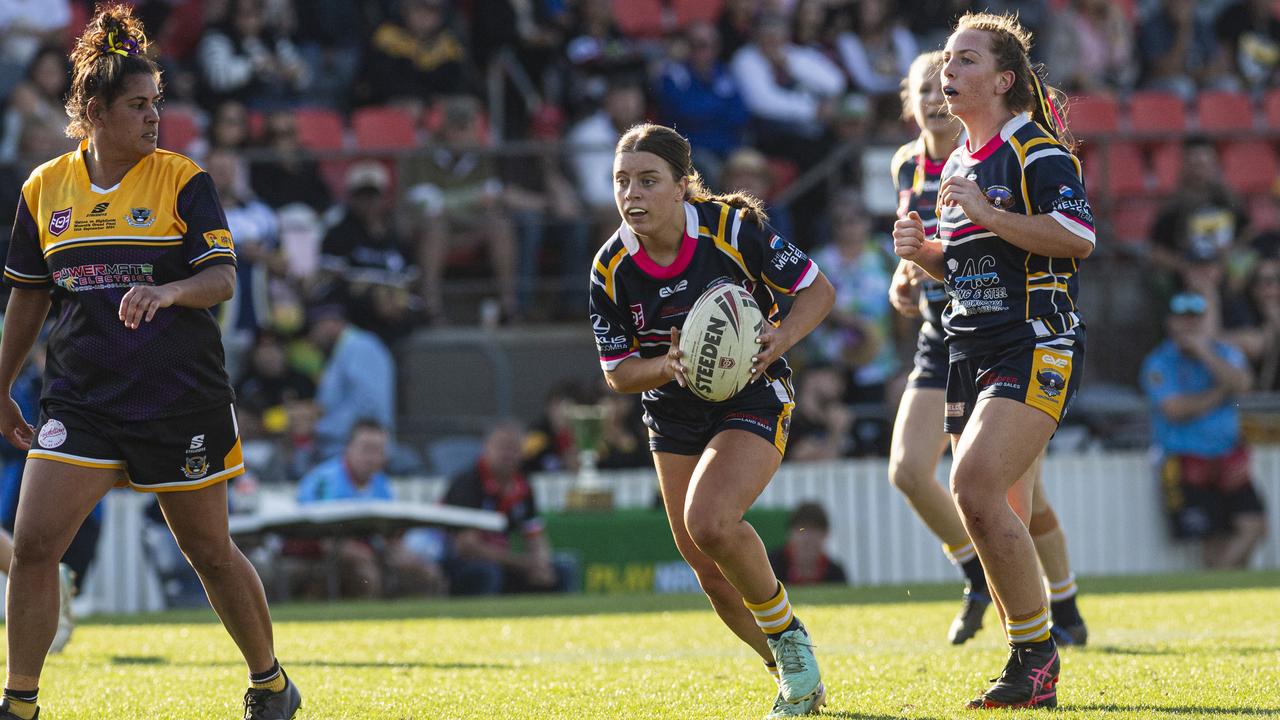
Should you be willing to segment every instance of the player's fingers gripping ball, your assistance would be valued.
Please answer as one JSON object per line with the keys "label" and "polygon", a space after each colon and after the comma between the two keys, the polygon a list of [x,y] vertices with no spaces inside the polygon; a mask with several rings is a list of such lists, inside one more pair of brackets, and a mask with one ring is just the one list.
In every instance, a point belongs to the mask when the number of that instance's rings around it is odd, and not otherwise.
{"label": "player's fingers gripping ball", "polygon": [[764,332],[764,317],[753,297],[741,286],[722,283],[706,291],[694,304],[685,320],[679,341],[687,387],[699,398],[715,402],[726,400],[740,392],[753,378],[753,360],[761,351],[757,340]]}
{"label": "player's fingers gripping ball", "polygon": [[680,347],[681,340],[680,329],[673,327],[671,330],[670,346],[665,360],[667,367],[672,374],[672,377],[680,387],[687,387],[687,379],[684,372],[684,366],[682,361],[683,353]]}

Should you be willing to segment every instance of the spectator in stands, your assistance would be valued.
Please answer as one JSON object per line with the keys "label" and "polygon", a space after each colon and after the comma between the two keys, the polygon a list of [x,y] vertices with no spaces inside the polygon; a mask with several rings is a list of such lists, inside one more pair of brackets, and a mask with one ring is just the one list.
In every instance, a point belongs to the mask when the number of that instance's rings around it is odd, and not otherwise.
{"label": "spectator in stands", "polygon": [[299,402],[313,402],[316,394],[316,382],[290,364],[282,337],[272,329],[263,329],[258,332],[251,350],[245,371],[235,385],[242,435],[246,437],[256,437],[264,435],[282,435],[289,431],[289,404]]}
{"label": "spectator in stands", "polygon": [[402,0],[399,22],[387,21],[377,27],[367,47],[359,70],[352,86],[352,101],[354,105],[391,103],[419,113],[439,98],[468,92],[473,88],[474,74],[468,62],[463,40],[448,24],[448,4],[442,0]]}
{"label": "spectator in stands", "polygon": [[315,425],[316,444],[321,458],[328,458],[339,453],[359,418],[373,418],[390,431],[394,429],[396,388],[395,365],[391,354],[376,336],[349,323],[343,306],[339,303],[322,302],[309,309],[309,339],[328,355],[318,386],[316,399],[322,413]]}
{"label": "spectator in stands", "polygon": [[[343,595],[376,599],[396,595],[442,594],[445,588],[441,569],[408,550],[398,536],[377,535],[368,537],[343,537],[325,541],[334,544],[341,572]],[[388,452],[389,435],[387,429],[376,420],[360,419],[353,425],[342,455],[322,463],[303,476],[298,488],[297,500],[300,505],[333,501],[394,501],[395,497],[390,481],[385,472]]]}
{"label": "spectator in stands", "polygon": [[1257,89],[1274,85],[1280,62],[1280,20],[1277,16],[1274,3],[1263,0],[1238,0],[1220,11],[1214,22],[1214,30],[1228,69],[1247,87]]}
{"label": "spectator in stands", "polygon": [[1068,91],[1088,94],[1130,86],[1136,78],[1133,48],[1134,27],[1120,6],[1107,0],[1072,0],[1055,11],[1046,29],[1046,56],[1052,58],[1053,75],[1050,79],[1054,85]]}
{"label": "spectator in stands", "polygon": [[854,89],[870,95],[898,95],[901,79],[907,75],[911,63],[918,54],[918,45],[914,36],[888,0],[861,0],[858,5],[853,31],[842,33],[837,40],[839,54],[845,70],[853,80]]}
{"label": "spectator in stands", "polygon": [[396,229],[389,194],[390,174],[380,161],[368,160],[353,164],[346,173],[347,199],[342,217],[325,235],[321,249],[321,268],[341,285],[348,308],[348,317],[363,328],[372,331],[389,344],[402,336],[417,321],[418,303],[410,288],[420,274],[406,259],[403,250],[405,244]]}
{"label": "spectator in stands", "polygon": [[731,63],[731,69],[747,107],[755,119],[757,146],[764,154],[794,158],[804,169],[816,162],[826,150],[826,125],[833,111],[835,99],[846,87],[841,69],[815,49],[797,46],[789,43],[789,29],[784,17],[774,14],[765,14],[758,19],[752,41],[737,51]]}
{"label": "spectator in stands", "polygon": [[199,63],[204,91],[208,105],[225,99],[236,98],[257,109],[267,110],[295,104],[308,88],[311,80],[308,69],[290,38],[278,26],[269,23],[265,13],[264,0],[232,0],[232,9],[225,21],[206,31],[198,50]]}
{"label": "spectator in stands", "polygon": [[332,198],[328,187],[323,180],[318,164],[306,156],[298,138],[297,120],[293,113],[281,111],[272,113],[267,118],[264,142],[266,148],[272,151],[273,158],[254,162],[251,169],[251,184],[256,194],[271,207],[279,209],[292,203],[304,203],[318,213],[324,212],[332,204]]}
{"label": "spectator in stands", "polygon": [[404,163],[402,181],[413,210],[416,239],[420,260],[426,313],[433,322],[442,322],[445,315],[442,284],[449,251],[459,246],[483,246],[487,253],[504,317],[509,321],[521,314],[516,302],[516,251],[514,229],[502,203],[503,189],[490,155],[478,150],[481,107],[476,99],[458,95],[445,101],[438,146],[425,155],[412,158]]}
{"label": "spectator in stands", "polygon": [[[670,57],[663,65],[657,101],[659,122],[680,129],[695,149],[694,164],[713,185],[719,179],[721,166],[730,153],[743,144],[744,135],[750,116],[738,90],[736,81],[725,65],[719,61],[719,37],[714,25],[702,22],[692,24],[686,29],[682,39],[687,58]],[[682,43],[672,43],[673,48]]]}
{"label": "spectator in stands", "polygon": [[849,455],[853,445],[852,427],[855,418],[845,400],[847,372],[840,365],[818,365],[805,368],[804,382],[798,385],[797,405],[791,419],[790,438],[788,444],[788,460],[793,461],[815,461],[834,460]]}
{"label": "spectator in stands", "polygon": [[574,125],[567,134],[566,141],[574,150],[572,162],[575,171],[578,190],[586,205],[598,230],[616,227],[618,223],[617,210],[613,193],[613,148],[624,131],[644,120],[645,96],[642,87],[630,76],[620,76],[612,82],[604,96],[602,108]]}
{"label": "spectator in stands", "polygon": [[302,0],[301,12],[295,12],[297,25],[296,40],[300,55],[307,64],[312,81],[308,96],[309,101],[337,109],[345,108],[360,61],[363,43],[368,34],[365,18],[365,7],[349,0]]}
{"label": "spectator in stands", "polygon": [[1244,567],[1267,528],[1262,504],[1251,480],[1248,450],[1241,437],[1239,412],[1234,398],[1250,389],[1250,380],[1246,357],[1234,346],[1215,340],[1206,315],[1206,299],[1193,293],[1181,293],[1172,297],[1167,325],[1169,337],[1144,360],[1141,384],[1153,408],[1153,444],[1161,454],[1160,475],[1165,502],[1175,537],[1203,539],[1205,564],[1212,568]]}
{"label": "spectator in stands", "polygon": [[545,399],[543,413],[530,430],[525,440],[525,469],[530,472],[545,471],[549,472],[574,471],[578,468],[578,456],[568,412],[569,407],[580,402],[584,394],[583,389],[577,381],[570,379],[559,382],[550,388]]}
{"label": "spectator in stands", "polygon": [[848,578],[843,567],[827,555],[825,548],[830,532],[830,524],[827,514],[821,505],[815,502],[805,502],[796,507],[788,521],[787,539],[785,544],[769,553],[769,559],[775,574],[784,585],[789,587],[825,583],[848,583]]}
{"label": "spectator in stands", "polygon": [[872,232],[870,220],[857,190],[847,189],[839,193],[831,209],[832,241],[813,254],[814,262],[821,267],[836,289],[835,306],[822,325],[811,334],[809,342],[813,352],[822,362],[841,365],[850,369],[850,384],[846,397],[851,403],[896,404],[900,390],[897,386],[899,364],[894,340],[896,316],[888,302],[888,292],[895,265]]}
{"label": "spectator in stands", "polygon": [[645,63],[645,59],[635,41],[623,34],[616,21],[613,0],[579,0],[574,5],[564,50],[568,68],[565,84],[568,95],[567,99],[570,111],[576,116],[592,111],[606,94],[606,89],[617,76]]}
{"label": "spectator in stands", "polygon": [[1253,389],[1264,392],[1280,392],[1280,258],[1273,255],[1262,259],[1255,265],[1246,285],[1245,298],[1245,314],[1235,322],[1227,322],[1226,340],[1240,348],[1252,365],[1254,374]]}
{"label": "spectator in stands", "polygon": [[[725,192],[744,191],[765,202],[770,224],[782,238],[795,238],[789,208],[769,203],[773,196],[774,178],[767,159],[758,151],[744,146],[730,154],[726,160],[718,185]],[[808,249],[808,238],[798,238],[792,242],[802,249]]]}
{"label": "spectator in stands", "polygon": [[12,90],[3,114],[3,125],[0,129],[0,163],[16,163],[22,166],[22,173],[49,158],[67,152],[75,145],[61,130],[66,118],[63,100],[69,88],[69,68],[64,51],[49,45],[37,53],[26,70],[25,77]]}
{"label": "spectator in stands", "polygon": [[717,29],[720,40],[720,61],[729,63],[738,51],[751,41],[757,19],[761,13],[764,5],[763,0],[725,0],[717,22]]}
{"label": "spectator in stands", "polygon": [[210,120],[208,136],[208,145],[211,150],[227,150],[238,151],[247,148],[250,143],[250,136],[248,116],[248,109],[240,100],[228,99],[219,103],[215,109]]}
{"label": "spectator in stands", "polygon": [[[506,421],[498,424],[487,434],[482,455],[474,468],[453,478],[443,500],[445,504],[489,510],[506,514],[508,521],[507,531],[502,533],[465,529],[452,533],[452,553],[446,565],[453,595],[489,595],[501,593],[536,591],[543,592],[568,590],[573,575],[570,568],[553,560],[552,550],[529,483],[520,469],[523,432],[518,422]],[[511,538],[518,534],[523,539],[523,548],[518,551],[513,549]]]}
{"label": "spectator in stands", "polygon": [[1243,204],[1233,191],[1224,184],[1217,150],[1205,136],[1190,136],[1184,141],[1183,164],[1177,192],[1160,208],[1153,225],[1150,259],[1157,269],[1177,273],[1182,268],[1182,258],[1189,253],[1204,258],[1229,251],[1241,237],[1248,220]]}
{"label": "spectator in stands", "polygon": [[1139,23],[1137,37],[1140,64],[1142,69],[1140,84],[1145,89],[1172,92],[1189,102],[1200,88],[1212,84],[1212,79],[1220,74],[1224,65],[1213,35],[1213,29],[1207,18],[1197,10],[1197,0],[1162,0],[1159,4],[1149,9]]}
{"label": "spectator in stands", "polygon": [[604,407],[604,417],[599,451],[596,464],[599,469],[652,468],[652,457],[648,442],[648,431],[644,424],[639,394],[625,394],[608,391],[607,387],[600,387],[597,402]]}
{"label": "spectator in stands", "polygon": [[[0,5],[0,98],[5,98],[21,80],[42,47],[62,47],[67,39],[63,35],[72,18],[70,0],[8,0]],[[66,119],[58,119],[59,124]]]}

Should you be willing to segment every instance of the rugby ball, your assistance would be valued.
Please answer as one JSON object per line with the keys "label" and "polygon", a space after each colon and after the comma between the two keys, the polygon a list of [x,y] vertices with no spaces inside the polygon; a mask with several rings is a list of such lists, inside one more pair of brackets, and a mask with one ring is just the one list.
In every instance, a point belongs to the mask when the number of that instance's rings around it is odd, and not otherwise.
{"label": "rugby ball", "polygon": [[746,386],[752,378],[750,371],[753,357],[759,346],[754,342],[763,330],[764,318],[753,296],[740,286],[726,283],[708,289],[693,305],[683,324],[679,345],[689,390],[701,399],[717,402],[731,398]]}

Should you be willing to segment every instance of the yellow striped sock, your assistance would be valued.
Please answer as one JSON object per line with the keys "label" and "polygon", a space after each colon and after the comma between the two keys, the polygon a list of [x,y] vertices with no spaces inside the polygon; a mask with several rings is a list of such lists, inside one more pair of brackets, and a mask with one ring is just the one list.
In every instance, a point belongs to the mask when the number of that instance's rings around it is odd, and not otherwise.
{"label": "yellow striped sock", "polygon": [[259,690],[264,689],[273,692],[280,692],[284,690],[286,686],[286,680],[282,669],[277,662],[272,669],[259,675],[250,675],[250,682],[251,687]]}
{"label": "yellow striped sock", "polygon": [[959,566],[972,559],[978,556],[971,541],[956,546],[952,546],[945,543],[942,546],[944,551],[955,565]]}
{"label": "yellow striped sock", "polygon": [[757,604],[744,600],[744,604],[752,613],[757,624],[765,634],[777,634],[785,631],[794,617],[792,609],[784,586],[779,581],[777,593],[767,601]]}
{"label": "yellow striped sock", "polygon": [[1048,609],[1043,606],[1031,616],[1020,618],[1008,617],[1006,624],[1008,637],[1010,642],[1016,644],[1025,644],[1045,641],[1050,638]]}
{"label": "yellow striped sock", "polygon": [[1070,573],[1066,578],[1057,582],[1049,581],[1049,592],[1051,602],[1058,602],[1069,599],[1077,594],[1077,586],[1074,573]]}
{"label": "yellow striped sock", "polygon": [[772,664],[769,663],[765,663],[766,669],[776,684],[778,681],[780,676],[780,672],[776,663]]}
{"label": "yellow striped sock", "polygon": [[19,699],[6,693],[4,697],[5,707],[9,713],[23,720],[30,720],[35,717],[38,707],[34,693],[26,696],[27,700]]}

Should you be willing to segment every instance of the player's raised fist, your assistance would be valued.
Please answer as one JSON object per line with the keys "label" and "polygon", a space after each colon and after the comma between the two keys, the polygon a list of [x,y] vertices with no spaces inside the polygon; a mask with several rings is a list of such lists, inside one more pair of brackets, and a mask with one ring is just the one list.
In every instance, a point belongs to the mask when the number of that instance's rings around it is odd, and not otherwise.
{"label": "player's raised fist", "polygon": [[922,220],[917,212],[911,210],[906,217],[898,219],[895,223],[893,232],[894,248],[895,254],[906,260],[914,260],[919,253],[925,241],[924,225]]}

